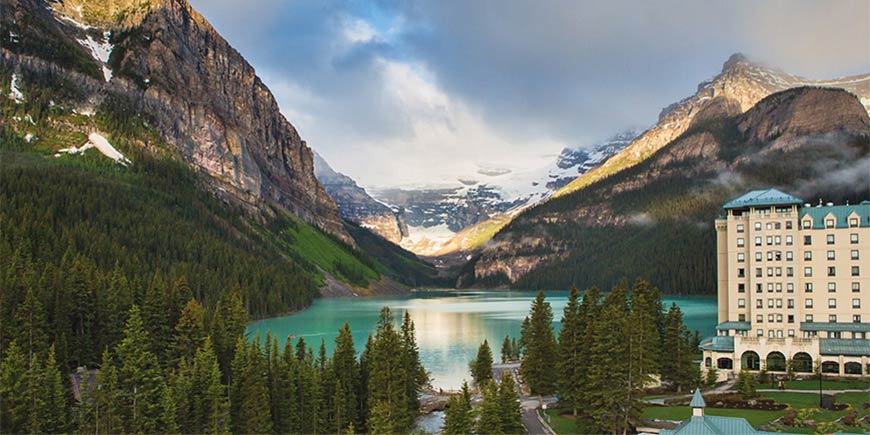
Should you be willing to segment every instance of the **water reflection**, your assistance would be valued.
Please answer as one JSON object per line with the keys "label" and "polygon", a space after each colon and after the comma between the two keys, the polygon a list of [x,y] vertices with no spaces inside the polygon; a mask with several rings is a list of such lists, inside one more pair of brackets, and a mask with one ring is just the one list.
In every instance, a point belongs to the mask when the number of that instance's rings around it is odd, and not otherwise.
{"label": "water reflection", "polygon": [[[319,299],[308,310],[289,316],[255,322],[249,326],[248,333],[265,335],[267,331],[278,337],[281,346],[289,335],[303,338],[315,348],[324,340],[328,352],[332,351],[337,331],[345,322],[349,323],[354,333],[354,340],[358,351],[362,350],[368,335],[376,325],[380,308],[389,305],[398,319],[407,311],[415,323],[422,362],[432,376],[435,388],[458,389],[464,379],[469,378],[467,366],[470,359],[474,358],[478,347],[484,339],[489,340],[494,356],[498,359],[502,341],[506,335],[518,338],[521,324],[535,295],[530,292],[501,292],[483,291],[452,293],[436,292],[417,292],[413,295],[385,298]],[[701,329],[702,335],[712,333],[716,320],[716,300],[712,298],[666,298],[665,307],[675,302],[684,310],[686,324],[692,329]],[[567,291],[548,292],[548,299],[553,309],[556,329],[560,327],[558,320],[567,301]]]}

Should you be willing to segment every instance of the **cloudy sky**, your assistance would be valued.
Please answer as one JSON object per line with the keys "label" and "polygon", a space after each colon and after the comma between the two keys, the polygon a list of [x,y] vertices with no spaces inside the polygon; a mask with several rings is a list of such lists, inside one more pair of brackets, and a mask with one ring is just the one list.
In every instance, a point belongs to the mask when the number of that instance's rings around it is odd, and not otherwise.
{"label": "cloudy sky", "polygon": [[661,108],[693,93],[698,83],[716,74],[732,52],[744,52],[748,57],[805,77],[819,79],[870,72],[870,0],[821,2],[813,1],[564,1],[446,0],[390,1],[190,0],[194,7],[251,63],[276,96],[283,113],[309,143],[336,168],[369,187],[451,182],[485,167],[525,168],[553,158],[564,146],[585,146],[629,127],[646,127],[653,124]]}

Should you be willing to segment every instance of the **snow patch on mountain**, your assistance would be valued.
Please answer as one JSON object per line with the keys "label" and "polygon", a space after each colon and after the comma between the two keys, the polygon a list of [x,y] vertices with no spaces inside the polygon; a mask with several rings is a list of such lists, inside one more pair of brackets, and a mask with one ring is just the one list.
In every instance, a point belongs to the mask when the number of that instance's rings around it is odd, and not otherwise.
{"label": "snow patch on mountain", "polygon": [[18,78],[17,74],[13,73],[11,77],[10,91],[9,98],[13,99],[16,103],[20,103],[24,101],[24,96],[18,86]]}
{"label": "snow patch on mountain", "polygon": [[109,42],[110,32],[103,32],[103,42],[95,40],[89,33],[85,39],[76,39],[79,43],[89,50],[92,57],[99,62],[100,62],[105,81],[110,81],[112,77],[112,71],[108,66],[108,61],[114,46]]}
{"label": "snow patch on mountain", "polygon": [[82,154],[89,149],[94,148],[98,149],[102,154],[120,164],[126,166],[132,162],[111,145],[107,139],[98,133],[93,132],[89,136],[89,141],[80,147],[72,147],[60,149],[55,155],[55,157],[59,157],[64,153],[72,155]]}

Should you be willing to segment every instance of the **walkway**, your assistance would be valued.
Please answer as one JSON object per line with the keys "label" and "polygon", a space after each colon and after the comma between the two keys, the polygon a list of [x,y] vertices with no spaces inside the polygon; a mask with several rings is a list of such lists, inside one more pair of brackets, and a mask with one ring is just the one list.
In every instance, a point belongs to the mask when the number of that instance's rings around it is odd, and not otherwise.
{"label": "walkway", "polygon": [[494,364],[492,369],[494,377],[499,378],[504,374],[508,373],[513,377],[520,396],[521,412],[521,419],[527,433],[533,435],[555,435],[554,431],[542,421],[538,414],[538,409],[545,405],[553,404],[558,400],[553,396],[530,396],[519,375],[520,363],[509,363],[507,364]]}

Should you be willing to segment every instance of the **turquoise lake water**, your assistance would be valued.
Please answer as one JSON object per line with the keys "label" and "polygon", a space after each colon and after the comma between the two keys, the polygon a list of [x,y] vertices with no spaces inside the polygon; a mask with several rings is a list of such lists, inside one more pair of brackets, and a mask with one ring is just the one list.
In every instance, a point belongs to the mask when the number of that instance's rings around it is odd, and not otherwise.
{"label": "turquoise lake water", "polygon": [[[500,291],[418,291],[410,295],[373,298],[353,298],[319,299],[306,310],[292,315],[258,321],[251,324],[246,331],[252,336],[259,332],[262,337],[267,331],[278,337],[281,346],[290,334],[301,337],[316,350],[324,339],[327,350],[330,354],[339,329],[346,321],[351,326],[357,351],[362,351],[369,333],[375,328],[381,306],[390,306],[398,322],[407,310],[415,324],[422,362],[431,375],[434,388],[457,389],[464,379],[469,379],[468,361],[476,356],[477,349],[484,339],[489,340],[495,359],[500,359],[501,343],[506,335],[519,338],[521,322],[527,314],[536,292]],[[664,297],[665,308],[675,302],[684,312],[684,321],[690,330],[699,330],[702,336],[713,335],[716,323],[717,309],[715,297],[671,297]],[[568,291],[550,291],[546,293],[554,314],[554,327],[558,330],[563,309],[567,301]]]}

